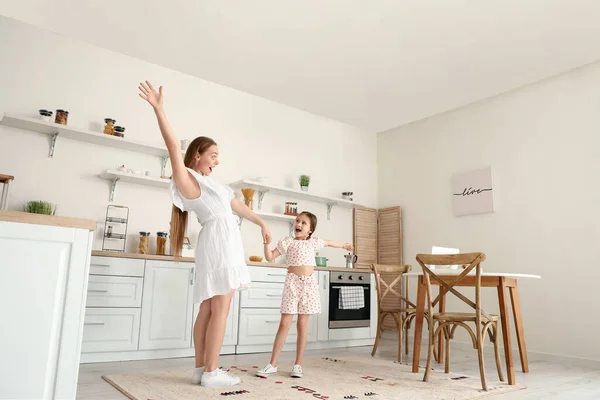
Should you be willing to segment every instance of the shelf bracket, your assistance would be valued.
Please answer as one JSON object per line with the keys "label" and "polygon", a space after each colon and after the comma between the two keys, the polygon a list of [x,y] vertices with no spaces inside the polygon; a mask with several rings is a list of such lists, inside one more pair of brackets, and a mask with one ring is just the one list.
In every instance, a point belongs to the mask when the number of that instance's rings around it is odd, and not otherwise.
{"label": "shelf bracket", "polygon": [[267,191],[269,190],[258,191],[258,209],[261,210],[262,208],[262,203],[265,193],[269,192]]}
{"label": "shelf bracket", "polygon": [[294,224],[293,222],[289,222],[289,236],[291,237],[295,237],[293,236],[294,230]]}
{"label": "shelf bracket", "polygon": [[49,158],[53,158],[56,142],[59,132],[56,132],[52,134],[50,150],[49,151]]}
{"label": "shelf bracket", "polygon": [[111,185],[111,189],[109,198],[109,202],[113,203],[115,188],[116,190],[116,185],[120,178],[115,178],[114,180],[113,178]]}
{"label": "shelf bracket", "polygon": [[161,176],[165,176],[166,172],[166,168],[167,162],[168,162],[170,157],[168,155],[166,156],[161,158]]}
{"label": "shelf bracket", "polygon": [[327,203],[327,220],[330,220],[330,216],[332,208],[335,204],[336,203]]}

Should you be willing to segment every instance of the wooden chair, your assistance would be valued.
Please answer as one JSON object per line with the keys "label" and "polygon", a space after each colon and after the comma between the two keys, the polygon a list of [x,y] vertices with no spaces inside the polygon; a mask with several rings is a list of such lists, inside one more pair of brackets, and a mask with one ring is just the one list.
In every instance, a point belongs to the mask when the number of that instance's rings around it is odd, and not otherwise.
{"label": "wooden chair", "polygon": [[377,333],[372,352],[372,357],[376,354],[383,328],[384,319],[390,315],[394,318],[398,332],[398,361],[402,362],[402,348],[403,336],[406,342],[405,347],[408,352],[408,335],[404,332],[407,328],[410,322],[416,316],[416,307],[402,292],[402,279],[405,273],[409,272],[413,268],[409,265],[389,265],[371,264],[371,269],[374,273],[375,277],[377,296],[378,314]]}
{"label": "wooden chair", "polygon": [[[487,333],[493,343],[497,369],[500,381],[504,381],[499,353],[498,316],[489,314],[481,308],[481,263],[486,257],[484,253],[477,252],[451,255],[441,255],[419,254],[415,258],[421,266],[423,271],[427,294],[427,307],[425,316],[429,321],[429,326],[433,326],[437,322],[437,329],[429,329],[429,348],[426,369],[423,380],[427,383],[430,373],[434,348],[439,335],[442,331],[446,342],[445,372],[449,373],[450,363],[450,341],[454,336],[455,331],[458,326],[465,328],[470,335],[473,342],[473,346],[478,352],[479,365],[482,388],[487,392],[487,387],[484,367],[483,344]],[[433,309],[447,293],[451,293],[476,311],[473,313],[433,313]],[[472,270],[475,270],[476,281],[475,290],[475,303],[455,289],[467,275],[473,276]],[[456,271],[456,275],[443,274],[429,268],[432,265],[440,266],[461,265],[465,268],[461,271]],[[431,287],[431,278],[440,284],[440,293],[433,299]],[[473,330],[467,322],[475,323]],[[440,276],[446,277],[442,280]]]}

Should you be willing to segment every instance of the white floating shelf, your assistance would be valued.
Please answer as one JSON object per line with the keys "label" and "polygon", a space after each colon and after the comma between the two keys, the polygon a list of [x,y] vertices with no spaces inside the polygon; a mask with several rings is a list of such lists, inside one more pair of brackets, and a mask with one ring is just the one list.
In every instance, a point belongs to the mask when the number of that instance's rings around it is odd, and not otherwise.
{"label": "white floating shelf", "polygon": [[114,170],[106,170],[99,175],[100,178],[112,181],[111,190],[109,201],[112,203],[117,182],[127,182],[149,186],[168,188],[170,183],[170,179],[157,178]]}
{"label": "white floating shelf", "polygon": [[[288,222],[290,235],[291,236],[293,232],[293,225],[296,219],[296,216],[287,215],[278,213],[274,213],[259,211],[255,211],[255,214],[265,220],[271,220],[284,222]],[[240,226],[243,220],[244,219],[240,218]]]}
{"label": "white floating shelf", "polygon": [[166,158],[168,156],[168,152],[166,148],[143,143],[80,128],[43,121],[39,119],[20,116],[5,113],[1,122],[3,125],[25,130],[32,131],[53,136],[49,157],[53,157],[55,143],[57,137],[70,139],[120,149]]}
{"label": "white floating shelf", "polygon": [[262,199],[265,193],[269,192],[273,194],[286,196],[287,195],[293,196],[294,198],[321,203],[327,204],[328,208],[327,212],[329,217],[332,205],[346,208],[365,207],[352,201],[346,200],[341,198],[337,198],[317,195],[312,193],[300,190],[267,184],[250,180],[240,180],[230,184],[231,188],[235,189],[248,188],[253,188],[258,192],[259,196],[258,208],[260,209],[262,204]]}
{"label": "white floating shelf", "polygon": [[272,220],[288,222],[292,223],[296,220],[296,216],[286,215],[285,214],[273,213],[259,211],[255,211],[256,214],[262,218],[268,220]]}

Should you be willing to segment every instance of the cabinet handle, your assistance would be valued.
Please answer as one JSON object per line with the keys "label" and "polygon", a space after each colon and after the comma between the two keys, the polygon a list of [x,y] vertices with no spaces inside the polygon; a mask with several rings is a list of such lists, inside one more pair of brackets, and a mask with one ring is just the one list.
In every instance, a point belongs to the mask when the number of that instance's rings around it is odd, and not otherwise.
{"label": "cabinet handle", "polygon": [[190,285],[194,285],[195,274],[194,272],[195,268],[193,268],[189,270],[189,279]]}
{"label": "cabinet handle", "polygon": [[88,289],[88,293],[106,293],[109,291],[107,290],[92,289]]}
{"label": "cabinet handle", "polygon": [[327,288],[327,275],[324,276],[323,285],[323,289],[326,290]]}
{"label": "cabinet handle", "polygon": [[266,275],[271,276],[286,276],[286,274],[277,274],[269,273]]}
{"label": "cabinet handle", "polygon": [[84,323],[84,325],[101,326],[105,325],[105,323],[103,322],[87,322],[89,323]]}
{"label": "cabinet handle", "polygon": [[273,321],[264,321],[267,323],[272,324],[277,323],[278,325],[280,321],[275,320]]}
{"label": "cabinet handle", "polygon": [[282,297],[282,295],[276,295],[267,293],[266,296],[269,297]]}
{"label": "cabinet handle", "polygon": [[103,264],[91,264],[91,266],[98,267],[102,267],[109,268],[110,266],[111,265]]}

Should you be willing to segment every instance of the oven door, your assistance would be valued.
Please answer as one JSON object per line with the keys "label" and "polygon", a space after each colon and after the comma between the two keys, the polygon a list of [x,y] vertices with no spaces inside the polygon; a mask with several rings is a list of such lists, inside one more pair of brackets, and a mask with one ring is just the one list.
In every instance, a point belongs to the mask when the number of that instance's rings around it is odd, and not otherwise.
{"label": "oven door", "polygon": [[[329,329],[343,328],[364,327],[370,327],[370,285],[368,284],[340,283],[330,283],[329,288]],[[364,297],[364,307],[357,309],[344,309],[340,308],[341,286],[361,287],[363,289]]]}

